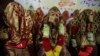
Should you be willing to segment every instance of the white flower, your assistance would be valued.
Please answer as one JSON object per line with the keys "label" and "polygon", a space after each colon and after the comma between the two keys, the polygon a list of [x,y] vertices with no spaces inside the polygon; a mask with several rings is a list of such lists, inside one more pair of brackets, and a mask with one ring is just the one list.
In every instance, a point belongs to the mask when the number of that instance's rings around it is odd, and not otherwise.
{"label": "white flower", "polygon": [[43,31],[43,37],[49,37],[50,31],[50,27],[46,24],[44,24],[43,29],[42,33]]}
{"label": "white flower", "polygon": [[87,34],[88,38],[88,40],[93,41],[94,41],[94,36],[92,32],[88,32]]}
{"label": "white flower", "polygon": [[59,29],[59,34],[63,34],[64,36],[65,30],[66,32],[64,25],[61,23],[60,22]]}

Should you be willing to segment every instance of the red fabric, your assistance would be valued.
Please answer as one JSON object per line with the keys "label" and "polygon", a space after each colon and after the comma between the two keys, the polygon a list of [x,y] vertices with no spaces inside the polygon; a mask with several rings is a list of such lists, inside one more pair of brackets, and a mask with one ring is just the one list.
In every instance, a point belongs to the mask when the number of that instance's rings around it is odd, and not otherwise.
{"label": "red fabric", "polygon": [[84,51],[80,51],[79,54],[79,56],[88,56],[90,54]]}
{"label": "red fabric", "polygon": [[93,49],[93,47],[87,47],[86,50],[87,51],[85,52],[92,53]]}
{"label": "red fabric", "polygon": [[26,48],[26,47],[28,43],[28,39],[21,39],[19,43],[18,44],[14,43],[11,42],[6,45],[6,47],[17,48],[19,49]]}
{"label": "red fabric", "polygon": [[85,50],[85,51],[80,50],[79,55],[80,56],[88,56],[92,53],[93,49],[93,47],[89,46],[87,46]]}
{"label": "red fabric", "polygon": [[23,49],[21,48],[26,48],[26,47],[28,43],[28,39],[21,39],[21,42],[17,44],[16,48]]}
{"label": "red fabric", "polygon": [[57,41],[57,45],[61,45],[60,46],[64,45],[64,37],[66,36],[60,35],[59,34]]}
{"label": "red fabric", "polygon": [[49,38],[47,38],[43,37],[42,42],[43,40],[43,47],[46,52],[50,51],[52,48],[51,49],[51,44]]}

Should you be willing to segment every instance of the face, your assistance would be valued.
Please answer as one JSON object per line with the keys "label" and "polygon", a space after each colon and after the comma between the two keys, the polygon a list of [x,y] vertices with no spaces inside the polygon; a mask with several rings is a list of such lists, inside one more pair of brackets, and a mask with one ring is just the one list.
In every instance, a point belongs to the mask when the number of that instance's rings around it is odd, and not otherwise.
{"label": "face", "polygon": [[89,21],[92,22],[93,22],[94,14],[92,10],[89,14]]}
{"label": "face", "polygon": [[66,25],[66,21],[69,17],[69,15],[68,11],[64,11],[61,16],[61,20],[63,20]]}
{"label": "face", "polygon": [[60,15],[60,10],[59,12],[58,8],[54,7],[50,9],[48,15],[49,13],[49,20],[48,21],[52,23],[54,24],[52,25],[56,25],[58,23]]}
{"label": "face", "polygon": [[[88,22],[93,22],[94,18],[94,11],[91,10],[91,9],[87,9],[83,11],[83,13],[85,16],[84,17],[87,17]],[[85,19],[86,19],[87,18],[85,18]]]}

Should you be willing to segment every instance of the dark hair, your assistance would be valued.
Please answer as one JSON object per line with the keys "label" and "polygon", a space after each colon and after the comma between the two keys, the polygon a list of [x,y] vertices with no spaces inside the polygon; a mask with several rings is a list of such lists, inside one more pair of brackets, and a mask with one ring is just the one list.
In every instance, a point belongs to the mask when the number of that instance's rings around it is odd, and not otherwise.
{"label": "dark hair", "polygon": [[4,12],[1,8],[0,10],[0,28],[5,27],[3,28],[7,28],[7,26],[5,22],[5,18],[7,17],[4,16]]}
{"label": "dark hair", "polygon": [[13,0],[0,0],[0,4],[2,9],[4,10],[9,3],[15,1]]}

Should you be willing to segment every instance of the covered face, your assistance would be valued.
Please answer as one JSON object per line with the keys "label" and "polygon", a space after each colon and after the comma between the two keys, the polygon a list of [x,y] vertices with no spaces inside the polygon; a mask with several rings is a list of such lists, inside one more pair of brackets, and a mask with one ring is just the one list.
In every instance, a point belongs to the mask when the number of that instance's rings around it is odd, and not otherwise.
{"label": "covered face", "polygon": [[62,18],[63,20],[67,20],[69,18],[69,14],[68,11],[65,10],[62,14]]}
{"label": "covered face", "polygon": [[41,8],[37,8],[36,13],[36,18],[35,19],[40,22],[44,21],[43,20],[44,13],[43,12]]}

